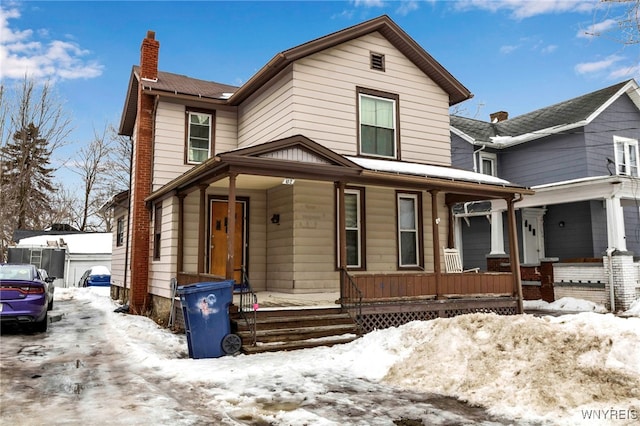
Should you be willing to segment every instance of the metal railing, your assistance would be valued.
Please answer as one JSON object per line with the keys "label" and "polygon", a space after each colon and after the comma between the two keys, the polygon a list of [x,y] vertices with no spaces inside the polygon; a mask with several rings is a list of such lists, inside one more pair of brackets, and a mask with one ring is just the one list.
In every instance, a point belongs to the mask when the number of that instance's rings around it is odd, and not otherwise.
{"label": "metal railing", "polygon": [[361,334],[363,329],[362,324],[362,305],[363,293],[344,267],[341,271],[341,285],[343,292],[341,299],[341,305],[350,315],[357,325]]}
{"label": "metal railing", "polygon": [[[240,269],[242,276],[240,285],[236,288],[239,288],[240,300],[239,313],[241,317],[245,322],[251,334],[251,345],[256,346],[256,331],[258,299],[250,284],[246,269],[243,265]],[[235,287],[233,291],[238,291]]]}

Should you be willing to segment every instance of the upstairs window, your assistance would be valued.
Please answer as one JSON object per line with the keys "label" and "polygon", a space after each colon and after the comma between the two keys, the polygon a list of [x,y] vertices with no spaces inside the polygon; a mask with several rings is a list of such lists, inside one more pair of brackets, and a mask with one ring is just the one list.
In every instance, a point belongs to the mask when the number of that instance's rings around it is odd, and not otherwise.
{"label": "upstairs window", "polygon": [[480,170],[479,171],[480,173],[492,176],[497,176],[497,158],[495,153],[480,152],[479,155]]}
{"label": "upstairs window", "polygon": [[359,89],[359,108],[360,154],[388,158],[398,158],[397,149],[397,108],[398,100],[397,96]]}
{"label": "upstairs window", "polygon": [[624,175],[637,177],[639,176],[638,169],[638,141],[634,139],[614,136],[616,170],[618,175]]}
{"label": "upstairs window", "polygon": [[194,111],[187,111],[188,122],[187,125],[187,163],[192,164],[200,163],[205,161],[210,157],[211,149],[213,115],[209,113],[198,112]]}

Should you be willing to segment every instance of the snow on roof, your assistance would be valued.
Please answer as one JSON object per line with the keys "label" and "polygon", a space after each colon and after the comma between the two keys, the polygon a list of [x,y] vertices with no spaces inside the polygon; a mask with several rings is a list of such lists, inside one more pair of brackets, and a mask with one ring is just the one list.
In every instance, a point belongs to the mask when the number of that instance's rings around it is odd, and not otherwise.
{"label": "snow on roof", "polygon": [[82,254],[112,254],[112,233],[81,233],[79,234],[49,235],[43,235],[21,239],[17,245],[18,247],[31,246],[35,246],[48,247],[47,241],[58,241],[63,240],[67,247],[69,253]]}
{"label": "snow on roof", "polygon": [[497,177],[448,167],[422,164],[387,160],[380,160],[365,158],[346,156],[349,160],[369,170],[414,175],[437,178],[457,180],[489,184],[512,186],[510,182]]}

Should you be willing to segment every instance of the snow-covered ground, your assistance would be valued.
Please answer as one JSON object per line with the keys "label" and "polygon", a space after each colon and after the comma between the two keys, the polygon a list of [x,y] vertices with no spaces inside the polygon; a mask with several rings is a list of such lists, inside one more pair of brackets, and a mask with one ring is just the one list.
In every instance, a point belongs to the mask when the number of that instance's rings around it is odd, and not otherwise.
{"label": "snow-covered ground", "polygon": [[[400,327],[371,332],[351,343],[332,347],[252,355],[241,355],[210,359],[188,359],[185,336],[160,327],[148,318],[112,312],[120,305],[109,299],[106,288],[56,289],[56,300],[78,300],[104,313],[106,325],[100,333],[126,354],[126,361],[154,374],[163,383],[182,389],[196,389],[199,400],[222,420],[220,424],[327,425],[393,425],[399,414],[426,424],[460,424],[454,415],[443,423],[435,421],[433,416],[442,416],[419,407],[394,410],[393,395],[441,394],[484,407],[491,414],[519,425],[638,424],[640,419],[640,302],[636,302],[625,318],[596,312],[600,309],[584,301],[566,300],[547,306],[542,302],[527,302],[527,308],[589,311],[557,316],[471,314],[453,318],[410,323]],[[384,409],[364,405],[382,390],[390,393],[383,398],[391,403]],[[104,408],[94,416],[96,424],[110,423],[108,405],[96,404]],[[118,422],[127,423],[126,415],[119,414]],[[158,396],[157,404],[162,406],[164,397]],[[149,425],[159,420],[150,415]],[[510,424],[500,421],[481,424]],[[83,401],[88,410],[94,405]]]}

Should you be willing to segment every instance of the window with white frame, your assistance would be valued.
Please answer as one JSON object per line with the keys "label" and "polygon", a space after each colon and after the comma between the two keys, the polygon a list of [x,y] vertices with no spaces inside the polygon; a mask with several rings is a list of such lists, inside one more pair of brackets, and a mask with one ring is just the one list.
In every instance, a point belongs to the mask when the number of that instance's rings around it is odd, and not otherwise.
{"label": "window with white frame", "polygon": [[124,217],[121,217],[117,219],[117,225],[116,230],[117,228],[116,237],[116,246],[121,247],[124,243]]}
{"label": "window with white frame", "polygon": [[358,98],[359,106],[360,154],[389,158],[398,158],[397,147],[397,96],[393,95],[359,89],[359,96]]}
{"label": "window with white frame", "polygon": [[191,164],[204,162],[210,157],[213,115],[209,113],[193,111],[187,111],[188,122],[187,125],[187,163]]}
{"label": "window with white frame", "polygon": [[615,158],[616,170],[618,175],[625,175],[638,177],[638,140],[618,136],[614,136],[615,152]]}
{"label": "window with white frame", "polygon": [[419,193],[397,193],[397,209],[398,243],[399,267],[417,267],[421,266],[420,254],[421,230],[420,209],[421,197]]}
{"label": "window with white frame", "polygon": [[497,157],[495,153],[481,152],[479,154],[479,161],[480,167],[479,171],[480,173],[492,176],[497,176]]}
{"label": "window with white frame", "polygon": [[159,260],[161,256],[161,247],[162,225],[162,207],[161,203],[156,205],[154,211],[154,215],[153,219],[154,221],[153,254],[153,260]]}
{"label": "window with white frame", "polygon": [[364,268],[363,261],[363,239],[364,235],[363,230],[363,209],[362,205],[363,201],[363,193],[361,189],[357,188],[346,188],[344,194],[345,220],[346,252],[346,267],[352,269],[360,269]]}

